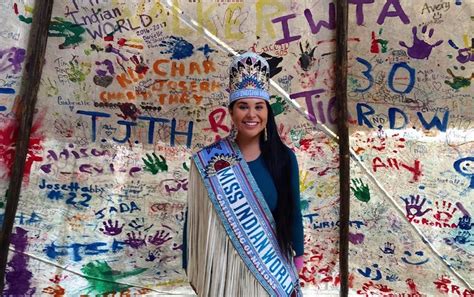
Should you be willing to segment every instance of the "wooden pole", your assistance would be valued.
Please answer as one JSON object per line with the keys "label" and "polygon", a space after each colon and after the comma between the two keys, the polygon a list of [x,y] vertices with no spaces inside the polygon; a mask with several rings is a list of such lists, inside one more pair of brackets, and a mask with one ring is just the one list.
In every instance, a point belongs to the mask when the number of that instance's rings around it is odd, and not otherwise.
{"label": "wooden pole", "polygon": [[3,292],[5,283],[5,272],[8,256],[8,250],[16,213],[21,188],[31,129],[37,97],[45,56],[46,47],[48,35],[48,29],[51,17],[54,0],[36,0],[35,5],[27,49],[28,58],[27,59],[20,89],[19,97],[15,103],[16,109],[16,118],[19,122],[18,133],[15,149],[15,156],[8,191],[3,224],[0,236],[0,292]]}
{"label": "wooden pole", "polygon": [[348,296],[349,288],[349,261],[348,257],[349,243],[350,196],[350,157],[349,146],[348,123],[347,100],[347,55],[348,9],[348,4],[347,0],[338,0],[336,9],[337,15],[336,40],[337,38],[336,55],[336,93],[338,116],[339,155],[340,159],[340,218],[339,261],[340,276],[341,280],[340,296]]}

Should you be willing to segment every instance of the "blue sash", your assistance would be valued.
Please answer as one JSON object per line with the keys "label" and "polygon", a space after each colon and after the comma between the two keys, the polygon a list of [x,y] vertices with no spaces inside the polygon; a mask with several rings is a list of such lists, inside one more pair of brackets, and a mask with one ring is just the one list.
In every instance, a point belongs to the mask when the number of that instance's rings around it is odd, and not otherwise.
{"label": "blue sash", "polygon": [[299,285],[299,281],[294,268],[285,258],[279,247],[275,231],[275,224],[271,213],[237,145],[226,138],[203,149],[193,156],[194,161],[201,175],[215,209],[233,245],[248,268],[267,292],[272,296],[302,296]]}

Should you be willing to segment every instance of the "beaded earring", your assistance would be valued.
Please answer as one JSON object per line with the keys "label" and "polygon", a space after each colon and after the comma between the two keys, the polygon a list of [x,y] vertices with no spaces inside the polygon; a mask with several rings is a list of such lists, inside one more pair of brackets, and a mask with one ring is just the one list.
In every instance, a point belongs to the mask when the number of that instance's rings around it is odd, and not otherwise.
{"label": "beaded earring", "polygon": [[232,124],[228,137],[231,141],[235,142],[237,135],[238,131],[235,125],[233,124]]}

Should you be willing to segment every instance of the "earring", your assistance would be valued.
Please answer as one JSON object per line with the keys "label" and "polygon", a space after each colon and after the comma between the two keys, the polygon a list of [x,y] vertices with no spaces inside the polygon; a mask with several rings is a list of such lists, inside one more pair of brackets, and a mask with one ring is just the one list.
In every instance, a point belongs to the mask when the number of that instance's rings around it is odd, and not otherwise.
{"label": "earring", "polygon": [[232,124],[228,137],[232,142],[235,142],[237,135],[238,131],[235,125]]}
{"label": "earring", "polygon": [[267,142],[268,140],[268,132],[266,126],[263,131],[264,135],[264,141]]}

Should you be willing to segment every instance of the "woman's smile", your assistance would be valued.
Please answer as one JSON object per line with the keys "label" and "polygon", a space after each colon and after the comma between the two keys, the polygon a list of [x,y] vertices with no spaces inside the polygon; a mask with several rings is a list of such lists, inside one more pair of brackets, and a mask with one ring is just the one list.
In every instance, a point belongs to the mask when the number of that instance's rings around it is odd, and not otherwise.
{"label": "woman's smile", "polygon": [[259,122],[255,121],[243,121],[243,124],[249,128],[254,128],[258,126]]}

